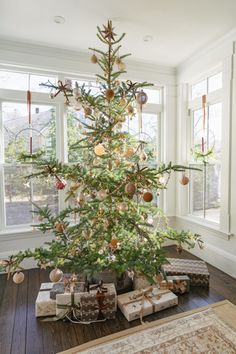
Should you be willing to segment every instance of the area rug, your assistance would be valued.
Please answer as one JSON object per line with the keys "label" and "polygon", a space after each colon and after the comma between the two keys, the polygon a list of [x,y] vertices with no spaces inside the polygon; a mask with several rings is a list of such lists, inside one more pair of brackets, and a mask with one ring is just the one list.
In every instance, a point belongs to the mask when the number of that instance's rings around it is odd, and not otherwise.
{"label": "area rug", "polygon": [[124,337],[122,337],[82,350],[79,348],[72,353],[93,354],[180,354],[230,354],[236,354],[236,329],[227,323],[215,312],[213,308],[209,308],[168,322],[149,328],[137,328],[137,332]]}

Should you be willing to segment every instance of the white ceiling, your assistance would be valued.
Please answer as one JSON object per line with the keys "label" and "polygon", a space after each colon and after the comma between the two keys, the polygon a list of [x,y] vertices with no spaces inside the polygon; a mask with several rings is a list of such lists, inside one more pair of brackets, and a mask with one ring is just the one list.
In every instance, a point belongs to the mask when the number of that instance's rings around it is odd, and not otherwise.
{"label": "white ceiling", "polygon": [[[8,0],[0,0],[0,38],[9,39],[86,52],[89,46],[99,47],[100,44],[96,37],[96,26],[107,22],[107,18],[112,19],[116,29],[116,33],[127,32],[126,38],[123,42],[123,52],[131,52],[134,59],[140,61],[173,66],[177,66],[192,54],[212,41],[223,35],[236,26],[236,0],[128,0]],[[65,17],[66,23],[58,25],[52,19],[57,15]],[[151,35],[153,40],[147,43],[142,40],[145,35]]]}

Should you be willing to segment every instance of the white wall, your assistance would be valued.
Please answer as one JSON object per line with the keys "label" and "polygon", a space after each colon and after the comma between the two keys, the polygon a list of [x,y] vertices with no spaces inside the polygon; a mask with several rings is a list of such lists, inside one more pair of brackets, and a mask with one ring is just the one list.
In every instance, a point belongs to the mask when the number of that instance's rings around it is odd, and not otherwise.
{"label": "white wall", "polygon": [[[203,251],[199,251],[197,247],[191,252],[207,261],[211,264],[231,275],[236,278],[236,182],[236,82],[236,63],[234,51],[236,36],[236,32],[232,32],[190,58],[178,68],[177,78],[178,88],[177,145],[177,158],[178,162],[186,162],[186,146],[187,142],[186,113],[187,104],[186,95],[186,83],[191,82],[201,74],[207,73],[209,70],[221,64],[223,72],[223,133],[222,140],[224,138],[223,147],[227,153],[227,161],[223,161],[223,187],[221,191],[222,199],[228,198],[228,203],[223,211],[226,220],[229,213],[229,230],[227,230],[227,223],[217,230],[202,224],[198,224],[187,218],[182,217],[183,206],[185,203],[184,196],[177,184],[177,191],[176,218],[174,223],[176,227],[188,229],[201,234],[205,243],[205,247]],[[227,178],[227,171],[230,173]]]}
{"label": "white wall", "polygon": [[[23,69],[41,70],[44,72],[65,74],[70,76],[79,75],[93,77],[97,66],[90,63],[90,54],[32,45],[30,44],[1,40],[0,43],[0,67],[6,65],[10,68],[19,67]],[[147,81],[164,87],[164,101],[165,110],[163,115],[162,128],[163,139],[169,143],[161,149],[165,161],[175,160],[175,147],[176,143],[175,139],[176,109],[176,72],[174,68],[162,66],[147,65],[130,60],[127,62],[128,78],[135,81]],[[45,236],[40,233],[22,229],[17,232],[7,232],[0,234],[0,259],[5,257],[12,253],[23,249],[37,247],[41,245],[46,241],[50,239],[50,236]],[[169,186],[164,202],[165,211],[170,215],[174,216],[175,210],[175,179],[173,178]],[[32,266],[31,262],[25,266]]]}

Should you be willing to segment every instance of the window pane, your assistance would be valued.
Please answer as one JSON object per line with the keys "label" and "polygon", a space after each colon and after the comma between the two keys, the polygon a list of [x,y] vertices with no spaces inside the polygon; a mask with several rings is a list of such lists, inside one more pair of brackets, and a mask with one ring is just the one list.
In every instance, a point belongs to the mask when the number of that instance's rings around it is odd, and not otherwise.
{"label": "window pane", "polygon": [[[203,180],[204,182],[203,176],[203,172],[200,171],[190,170],[190,213],[196,216],[203,217],[204,217],[204,211],[203,204],[204,206],[203,199]],[[200,165],[196,164],[196,165],[191,164],[190,167],[198,168],[203,169],[203,165]]]}
{"label": "window pane", "polygon": [[78,111],[76,111],[69,107],[67,111],[67,128],[68,150],[68,161],[71,162],[76,162],[80,161],[83,153],[84,153],[83,149],[73,149],[72,147],[76,142],[85,137],[81,134],[81,130],[85,130],[85,129],[81,123],[81,122],[85,122],[86,118],[85,117],[82,109]]}
{"label": "window pane", "polygon": [[220,219],[220,195],[221,173],[221,165],[219,164],[208,164],[206,167],[206,187],[205,204],[205,208],[206,212],[205,217],[208,220],[219,223]]}
{"label": "window pane", "polygon": [[32,135],[32,142],[33,152],[37,151],[39,148],[43,148],[49,156],[55,156],[56,141],[55,110],[53,106],[39,105],[31,105],[32,121],[32,129],[29,128],[27,106],[25,103],[3,102],[2,106],[2,110],[4,134],[4,140],[5,162],[9,163],[17,160],[19,153],[25,152],[29,153],[29,143],[31,133]]}
{"label": "window pane", "polygon": [[5,89],[20,90],[24,90],[25,92],[28,88],[28,74],[24,73],[20,73],[7,71],[0,71],[0,88]]}
{"label": "window pane", "polygon": [[31,202],[33,202],[42,207],[48,205],[54,215],[58,212],[58,195],[56,190],[52,186],[53,181],[37,179],[28,181],[24,177],[31,173],[30,167],[18,165],[16,166],[4,166],[5,199],[6,219],[6,226],[31,224],[38,221],[38,216],[32,212],[34,208]]}
{"label": "window pane", "polygon": [[207,80],[204,80],[191,86],[191,98],[194,99],[198,97],[200,97],[205,94],[207,93]]}
{"label": "window pane", "polygon": [[88,91],[89,90],[91,90],[90,94],[93,95],[101,94],[100,93],[99,85],[94,81],[85,81],[73,79],[69,79],[67,80],[71,80],[73,89],[75,87],[76,83],[77,82],[79,86],[85,85],[85,89]]}
{"label": "window pane", "polygon": [[40,86],[41,83],[47,83],[47,81],[50,81],[50,83],[55,84],[56,84],[56,77],[51,77],[47,76],[37,75],[30,74],[30,90],[33,92],[39,92],[48,93],[52,90],[49,88],[44,86]]}
{"label": "window pane", "polygon": [[214,144],[214,158],[218,160],[218,162],[221,158],[221,146],[222,126],[222,103],[216,103],[218,104],[210,105],[209,108],[209,130],[211,134],[209,134],[209,140],[213,141],[209,141],[210,145]]}
{"label": "window pane", "polygon": [[156,104],[161,104],[161,90],[159,89],[153,89],[143,88],[144,92],[148,95],[148,99],[147,103]]}
{"label": "window pane", "polygon": [[222,72],[221,72],[217,74],[208,78],[208,92],[211,92],[222,88]]}

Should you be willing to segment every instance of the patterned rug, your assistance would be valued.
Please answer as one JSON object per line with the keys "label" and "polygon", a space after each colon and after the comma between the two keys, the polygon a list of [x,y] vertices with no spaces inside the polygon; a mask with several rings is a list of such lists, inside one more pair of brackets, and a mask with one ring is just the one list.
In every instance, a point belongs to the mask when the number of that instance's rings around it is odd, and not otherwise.
{"label": "patterned rug", "polygon": [[173,321],[168,323],[151,328],[142,330],[137,333],[103,344],[97,346],[83,351],[79,351],[79,353],[88,354],[154,354],[230,354],[236,354],[236,331],[218,317],[211,308]]}

